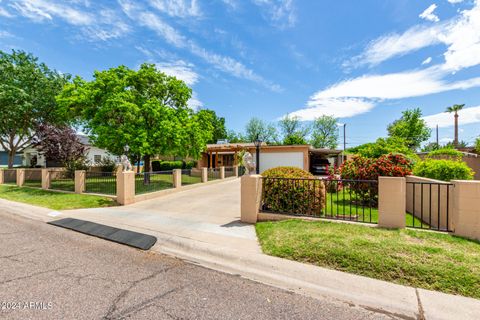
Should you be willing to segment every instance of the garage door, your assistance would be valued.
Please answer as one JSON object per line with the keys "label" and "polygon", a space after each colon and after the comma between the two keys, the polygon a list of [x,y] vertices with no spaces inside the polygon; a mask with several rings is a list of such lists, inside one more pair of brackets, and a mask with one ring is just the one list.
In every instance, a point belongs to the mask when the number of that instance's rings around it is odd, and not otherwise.
{"label": "garage door", "polygon": [[[268,169],[280,166],[292,166],[304,169],[304,156],[303,152],[288,152],[268,153],[264,153],[260,152],[260,173]],[[257,155],[253,154],[255,160]]]}

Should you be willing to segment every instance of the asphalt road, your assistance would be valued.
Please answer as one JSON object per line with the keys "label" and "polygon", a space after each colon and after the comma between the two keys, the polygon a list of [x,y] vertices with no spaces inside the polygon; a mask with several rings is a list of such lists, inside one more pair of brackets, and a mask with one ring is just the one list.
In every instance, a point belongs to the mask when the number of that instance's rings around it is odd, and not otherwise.
{"label": "asphalt road", "polygon": [[387,316],[335,301],[314,299],[244,279],[240,277],[214,271],[176,259],[154,253],[141,251],[53,226],[0,212],[0,318],[7,319],[228,319],[392,319]]}

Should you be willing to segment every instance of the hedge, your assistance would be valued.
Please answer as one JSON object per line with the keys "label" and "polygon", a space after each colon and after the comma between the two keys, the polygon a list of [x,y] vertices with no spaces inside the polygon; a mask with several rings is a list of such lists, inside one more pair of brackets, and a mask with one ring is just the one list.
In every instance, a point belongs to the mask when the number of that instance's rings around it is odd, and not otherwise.
{"label": "hedge", "polygon": [[450,160],[444,159],[426,159],[426,160],[418,162],[413,170],[413,174],[417,176],[434,179],[438,180],[447,181],[458,179],[459,180],[472,180],[474,175],[473,171],[465,162],[461,161]]}
{"label": "hedge", "polygon": [[159,171],[167,171],[175,169],[190,169],[196,166],[196,162],[192,160],[184,161],[169,161],[155,160],[153,161],[152,162],[152,171],[156,172]]}
{"label": "hedge", "polygon": [[[308,215],[320,215],[325,207],[326,197],[325,185],[321,180],[317,179],[310,173],[301,169],[294,167],[277,167],[265,171],[262,176],[266,178],[290,178],[288,179],[263,179],[263,210],[295,214],[300,213]],[[307,179],[305,180],[288,180],[290,179]]]}

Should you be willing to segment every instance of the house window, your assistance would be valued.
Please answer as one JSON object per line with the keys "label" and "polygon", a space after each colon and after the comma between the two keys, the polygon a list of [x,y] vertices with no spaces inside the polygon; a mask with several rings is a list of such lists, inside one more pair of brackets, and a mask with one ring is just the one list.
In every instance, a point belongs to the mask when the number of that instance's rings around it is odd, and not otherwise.
{"label": "house window", "polygon": [[101,155],[94,155],[94,162],[98,163],[99,162],[100,162],[102,158]]}

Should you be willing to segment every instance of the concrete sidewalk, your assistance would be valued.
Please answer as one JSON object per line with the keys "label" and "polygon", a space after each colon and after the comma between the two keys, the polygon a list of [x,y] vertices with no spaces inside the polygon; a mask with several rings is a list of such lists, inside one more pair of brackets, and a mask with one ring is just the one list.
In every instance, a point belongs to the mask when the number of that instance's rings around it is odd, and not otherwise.
{"label": "concrete sidewalk", "polygon": [[[238,188],[238,183],[232,181],[211,186],[218,186],[217,193],[210,194],[211,190],[203,190],[204,194],[198,198],[199,214],[191,213],[193,200],[184,204],[178,211],[166,204],[158,208],[163,202],[181,202],[191,195],[179,193],[146,203],[140,203],[132,206],[102,209],[66,211],[56,218],[71,217],[85,219],[156,236],[158,240],[152,251],[176,256],[213,269],[239,275],[257,281],[314,297],[329,297],[387,314],[394,318],[413,319],[478,319],[480,314],[480,304],[479,300],[408,287],[387,282],[273,257],[262,254],[257,244],[253,227],[236,222],[237,217],[232,205],[223,207],[224,211],[211,210],[211,202],[204,197],[212,196],[215,201],[222,200],[221,191]],[[43,221],[53,220],[44,209],[21,204],[12,205],[10,201],[0,200],[0,210],[18,214]]]}

